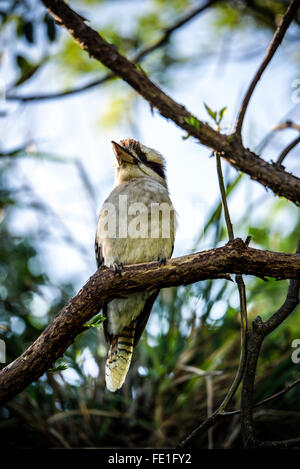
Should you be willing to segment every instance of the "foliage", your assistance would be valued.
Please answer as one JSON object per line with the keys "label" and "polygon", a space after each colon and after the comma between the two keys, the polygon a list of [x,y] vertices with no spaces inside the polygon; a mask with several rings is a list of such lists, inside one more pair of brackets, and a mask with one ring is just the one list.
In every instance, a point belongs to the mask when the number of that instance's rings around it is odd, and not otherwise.
{"label": "foliage", "polygon": [[[173,447],[207,415],[206,377],[196,373],[194,367],[206,372],[221,371],[213,379],[213,405],[220,403],[232,381],[237,367],[240,347],[238,307],[236,285],[225,280],[210,280],[189,286],[162,290],[152,313],[149,325],[136,350],[128,378],[120,393],[110,394],[104,388],[104,368],[106,350],[101,330],[103,319],[101,314],[87,324],[87,330],[79,335],[63,357],[44,375],[0,410],[0,445],[6,448],[75,447]],[[15,232],[13,221],[21,211],[28,209],[23,193],[19,193],[13,184],[16,167],[14,152],[7,158],[0,158],[0,338],[5,338],[7,346],[7,361],[11,362],[34,341],[47,324],[74,293],[73,282],[56,284],[50,277],[44,264],[39,232],[29,231],[20,235]],[[54,23],[37,1],[11,2],[0,10],[2,34],[12,31],[13,42],[11,54],[14,59],[14,76],[12,91],[22,91],[21,84],[35,80],[35,74],[51,62],[65,76],[70,87],[79,80],[105,75],[105,68],[89,58],[66,36],[62,37]],[[149,2],[149,12],[134,15],[130,32],[120,26],[118,14],[113,22],[103,27],[100,12],[107,2],[88,1],[77,2],[84,10],[95,14],[97,26],[104,36],[129,56],[160,38],[159,33],[194,3],[187,0],[166,1],[157,0]],[[266,206],[263,215],[253,220],[250,216],[255,207],[249,202],[235,224],[240,235],[251,235],[253,246],[285,252],[294,252],[299,238],[300,226],[300,213],[285,200],[275,199],[271,202],[262,199]],[[255,396],[258,401],[278,391],[296,378],[297,368],[291,361],[291,341],[300,336],[299,309],[266,340],[259,364]],[[209,46],[225,31],[246,30],[249,18],[252,26],[273,30],[286,5],[285,1],[220,2],[213,9],[214,30]],[[297,427],[300,406],[295,387],[283,397],[262,408],[257,418],[257,428],[265,440],[293,436]],[[246,279],[249,322],[259,314],[265,318],[279,307],[286,295],[287,281]],[[176,88],[176,66],[193,70],[195,57],[178,51],[170,38],[166,45],[144,61],[143,66],[160,84],[165,83]],[[120,82],[114,82],[107,92],[110,97],[99,121],[108,128],[120,123],[119,118],[123,113],[138,112],[134,95],[125,91]],[[228,241],[220,202],[207,215],[205,226],[195,243],[194,249],[200,248],[204,236],[212,248]],[[221,447],[240,447],[240,433],[236,432],[237,420],[222,422],[214,431],[214,445]],[[229,203],[239,195],[244,183],[243,174],[229,178],[226,189]],[[215,111],[205,104],[208,114],[219,125],[227,108]],[[273,221],[278,218],[289,220],[288,229]],[[200,122],[193,116],[187,123],[198,128]],[[206,60],[216,51],[207,46],[205,50]],[[197,443],[201,447],[207,447],[206,436]],[[231,408],[238,409],[238,393]]]}

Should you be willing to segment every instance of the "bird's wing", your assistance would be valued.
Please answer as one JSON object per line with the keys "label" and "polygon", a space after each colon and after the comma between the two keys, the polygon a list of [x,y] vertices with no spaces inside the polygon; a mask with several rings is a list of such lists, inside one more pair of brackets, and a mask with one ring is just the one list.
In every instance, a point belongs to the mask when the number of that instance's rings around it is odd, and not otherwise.
{"label": "bird's wing", "polygon": [[[146,301],[145,305],[142,311],[135,321],[137,321],[136,326],[134,341],[134,347],[138,343],[147,323],[150,314],[154,303],[159,293],[160,289],[156,289],[153,293]],[[170,259],[173,253],[174,245],[173,243],[170,254]]]}
{"label": "bird's wing", "polygon": [[[159,289],[157,289],[146,301],[143,309],[138,316],[134,321],[136,323],[135,327],[134,340],[133,345],[135,346],[137,345],[144,330],[151,312],[154,303],[159,293]],[[103,324],[104,335],[107,343],[109,344],[113,341],[113,337],[118,337],[108,333],[107,326],[107,319]],[[106,318],[107,316],[107,309],[106,305],[103,309],[103,313]],[[118,334],[119,335],[122,333]]]}
{"label": "bird's wing", "polygon": [[[151,312],[154,303],[158,295],[160,290],[156,289],[150,297],[146,301],[143,309],[139,315],[136,319],[136,326],[134,340],[134,346],[137,345],[144,330]],[[103,257],[101,244],[95,241],[95,249],[97,264],[98,268],[104,264],[104,259]],[[113,336],[108,333],[107,326],[107,320],[103,322],[103,326],[104,334],[106,342],[110,344],[112,340]],[[106,304],[103,308],[103,314],[107,319],[107,307]],[[171,250],[170,257],[172,256],[174,245],[173,245]]]}
{"label": "bird's wing", "polygon": [[134,338],[134,346],[136,346],[139,341],[142,334],[145,328],[154,303],[158,295],[160,289],[156,289],[146,301],[143,309],[139,315],[136,319],[136,326]]}
{"label": "bird's wing", "polygon": [[102,266],[104,263],[104,258],[102,252],[102,247],[100,243],[99,243],[96,238],[95,243],[95,250],[97,266],[98,268]]}
{"label": "bird's wing", "polygon": [[[95,243],[95,250],[97,266],[99,269],[103,264],[104,266],[104,259],[102,251],[102,247],[100,243],[99,243],[96,238]],[[103,329],[106,342],[110,342],[110,341],[107,330],[107,307],[105,304],[102,309],[103,315],[106,319],[103,323]]]}

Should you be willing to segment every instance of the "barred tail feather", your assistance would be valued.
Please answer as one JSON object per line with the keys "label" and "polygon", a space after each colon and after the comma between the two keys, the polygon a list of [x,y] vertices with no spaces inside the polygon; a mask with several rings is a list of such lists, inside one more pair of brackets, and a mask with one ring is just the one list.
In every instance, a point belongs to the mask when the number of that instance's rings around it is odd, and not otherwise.
{"label": "barred tail feather", "polygon": [[133,351],[135,330],[136,326],[136,321],[133,321],[129,326],[124,328],[120,334],[113,337],[111,341],[107,359],[105,372],[106,376],[106,386],[109,391],[114,392],[122,387],[126,377],[131,361]]}

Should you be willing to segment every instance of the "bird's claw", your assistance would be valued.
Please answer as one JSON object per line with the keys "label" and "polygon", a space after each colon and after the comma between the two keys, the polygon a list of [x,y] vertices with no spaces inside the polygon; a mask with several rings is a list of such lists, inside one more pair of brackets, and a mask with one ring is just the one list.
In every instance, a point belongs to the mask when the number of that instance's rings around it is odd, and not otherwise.
{"label": "bird's claw", "polygon": [[166,265],[166,258],[164,257],[159,257],[158,260],[160,268],[162,265]]}
{"label": "bird's claw", "polygon": [[119,275],[121,278],[121,272],[123,268],[123,263],[114,263],[113,266],[114,270],[114,274],[117,275]]}

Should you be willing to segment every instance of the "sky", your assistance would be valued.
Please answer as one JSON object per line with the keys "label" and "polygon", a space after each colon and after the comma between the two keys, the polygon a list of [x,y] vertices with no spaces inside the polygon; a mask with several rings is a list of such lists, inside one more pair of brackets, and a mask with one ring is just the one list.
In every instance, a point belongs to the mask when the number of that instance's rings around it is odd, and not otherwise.
{"label": "sky", "polygon": [[[111,84],[65,99],[22,105],[15,103],[8,105],[8,117],[0,121],[2,148],[7,149],[28,142],[41,153],[63,157],[64,163],[28,157],[18,160],[14,183],[16,187],[26,184],[32,188],[36,198],[48,206],[53,214],[45,216],[40,212],[24,211],[12,221],[15,231],[19,233],[40,228],[46,225],[54,236],[40,239],[41,255],[46,270],[54,281],[74,280],[78,289],[96,269],[94,254],[94,239],[98,210],[112,189],[114,176],[111,140],[134,138],[162,153],[167,161],[167,175],[171,198],[179,216],[179,227],[173,256],[188,254],[192,249],[208,215],[219,199],[219,194],[215,163],[210,150],[190,139],[183,141],[184,132],[154,111],[152,115],[148,104],[139,97],[136,109],[136,125],[134,130],[129,131],[125,115],[122,124],[112,128],[105,128],[98,123],[111,102]],[[215,110],[227,106],[223,131],[230,133],[239,105],[249,83],[260,63],[270,40],[271,35],[258,31],[253,38],[250,30],[246,36],[233,33],[231,52],[224,52],[225,40],[216,43],[217,55],[203,64],[200,48],[208,39],[213,13],[207,12],[173,35],[173,39],[179,51],[190,53],[199,51],[199,62],[197,67],[174,71],[174,87],[165,91],[201,119],[209,121],[203,102]],[[292,117],[299,122],[300,108],[293,100],[293,81],[298,77],[292,64],[285,66],[285,54],[290,51],[280,49],[258,85],[247,112],[244,128],[244,144],[254,149],[273,126],[278,123],[293,107]],[[249,200],[263,200],[248,217],[263,218],[267,206],[274,196],[246,176],[241,187],[229,202],[236,235],[244,237],[248,234],[239,231],[238,221]],[[67,72],[61,67],[61,77],[57,73],[57,67],[50,64],[19,91],[23,94],[63,89]],[[136,2],[115,2],[101,5],[101,24],[109,23],[117,7],[120,15],[127,14],[128,22],[124,25],[130,30],[130,20],[141,11]],[[294,136],[293,131],[287,131],[276,137],[276,144],[270,144],[263,154],[268,160],[275,159],[279,152]],[[3,62],[0,77],[8,83],[12,74],[11,60],[8,53]],[[289,157],[289,170],[299,176],[299,164],[295,152]],[[248,60],[234,60],[245,50],[250,51],[258,47],[261,51]],[[227,180],[238,173],[223,161],[224,174]],[[74,160],[79,160],[91,184],[88,188]],[[65,240],[68,232],[81,248],[81,252]],[[203,238],[197,248],[210,249],[210,239]],[[148,8],[148,2],[144,2],[142,8]],[[274,220],[274,223],[282,224],[282,220]]]}

